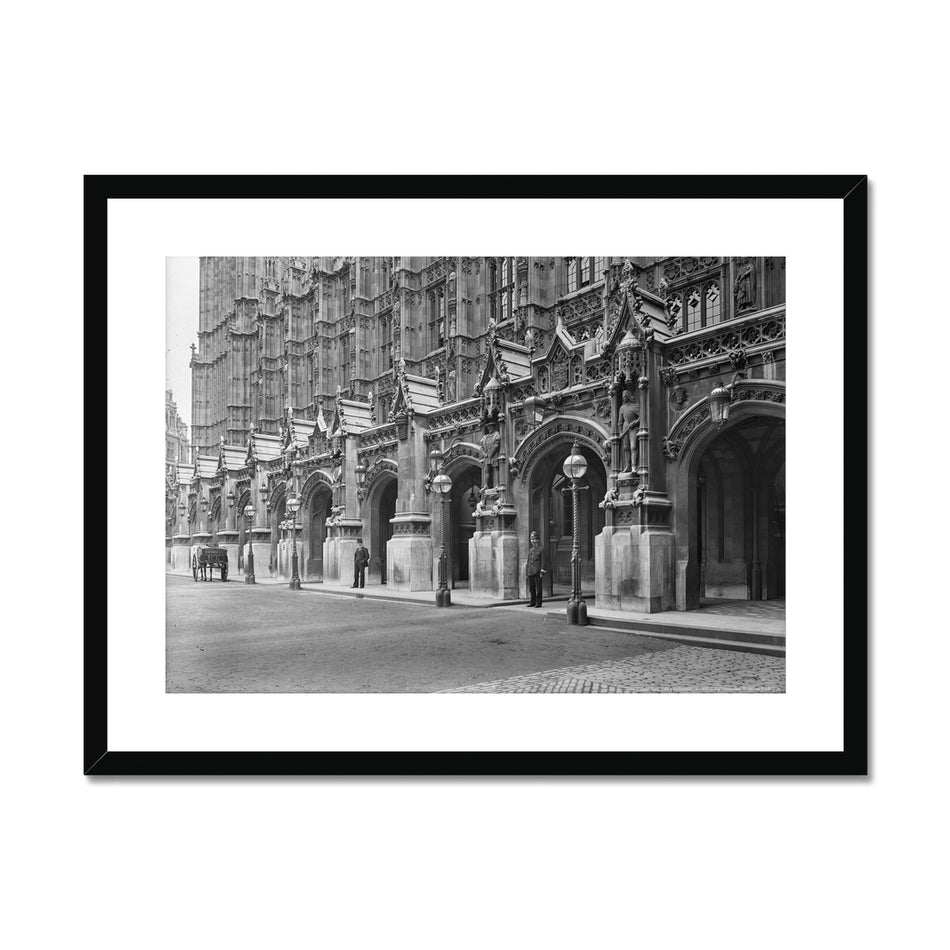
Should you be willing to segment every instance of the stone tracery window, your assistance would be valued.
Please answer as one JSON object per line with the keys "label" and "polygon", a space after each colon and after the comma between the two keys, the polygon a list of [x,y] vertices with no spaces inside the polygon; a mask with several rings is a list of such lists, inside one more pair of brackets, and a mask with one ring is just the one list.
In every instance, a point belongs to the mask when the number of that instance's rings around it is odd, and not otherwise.
{"label": "stone tracery window", "polygon": [[566,291],[569,295],[578,289],[578,258],[567,258],[567,287]]}
{"label": "stone tracery window", "polygon": [[565,287],[563,293],[569,294],[602,280],[603,272],[606,266],[606,257],[587,257],[571,257],[565,258]]}
{"label": "stone tracery window", "polygon": [[445,345],[446,307],[445,286],[440,284],[429,296],[429,334],[428,347],[429,351],[440,349]]}
{"label": "stone tracery window", "polygon": [[513,258],[508,257],[490,261],[489,268],[490,318],[496,322],[503,322],[511,318],[513,311],[512,299],[514,290],[514,262]]}
{"label": "stone tracery window", "polygon": [[[721,322],[723,318],[721,293],[718,281],[711,281],[701,286],[694,286],[686,291],[686,328],[687,332],[711,326]],[[671,299],[669,306],[670,312],[674,319],[678,318],[680,305],[678,296]]]}
{"label": "stone tracery window", "polygon": [[686,326],[687,332],[702,328],[702,305],[701,294],[697,288],[692,288],[687,295],[686,302]]}
{"label": "stone tracery window", "polygon": [[713,282],[706,285],[705,292],[705,303],[704,326],[709,326],[721,321],[721,301],[718,283]]}
{"label": "stone tracery window", "polygon": [[392,340],[390,330],[390,321],[389,317],[383,317],[380,322],[379,327],[379,349],[380,357],[378,367],[378,372],[383,373],[391,369],[393,365],[393,355]]}

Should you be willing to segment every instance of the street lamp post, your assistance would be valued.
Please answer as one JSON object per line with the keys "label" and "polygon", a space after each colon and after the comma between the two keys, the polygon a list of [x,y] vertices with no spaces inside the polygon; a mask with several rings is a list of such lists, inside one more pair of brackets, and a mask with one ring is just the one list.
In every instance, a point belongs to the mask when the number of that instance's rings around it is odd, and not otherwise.
{"label": "street lamp post", "polygon": [[452,479],[442,471],[434,477],[432,487],[440,495],[440,544],[439,567],[439,585],[436,595],[436,604],[440,607],[446,607],[451,606],[451,594],[448,583],[448,561],[446,549],[446,503],[452,487]]}
{"label": "street lamp post", "polygon": [[288,496],[287,505],[292,514],[291,527],[293,551],[292,556],[292,576],[289,587],[292,590],[301,590],[301,584],[298,569],[298,560],[296,540],[297,513],[300,507],[300,498],[295,494]]}
{"label": "street lamp post", "polygon": [[587,608],[581,592],[581,569],[579,539],[579,508],[578,491],[588,490],[586,486],[581,486],[577,483],[585,475],[588,466],[585,458],[580,452],[578,443],[574,442],[570,454],[563,464],[563,472],[570,481],[570,487],[564,490],[571,492],[573,497],[572,538],[572,554],[571,558],[572,580],[572,593],[567,605],[567,620],[570,625],[587,625]]}
{"label": "street lamp post", "polygon": [[452,479],[444,472],[444,452],[438,447],[434,447],[430,453],[430,472],[426,480],[428,489],[435,491],[439,495],[440,503],[440,544],[439,567],[439,581],[435,599],[437,607],[451,607],[451,594],[448,581],[448,560],[446,548],[446,503],[452,487]]}
{"label": "street lamp post", "polygon": [[256,580],[254,570],[253,537],[252,533],[253,525],[253,521],[256,511],[252,504],[248,504],[243,510],[248,522],[247,534],[248,542],[248,554],[246,563],[245,584],[256,584]]}

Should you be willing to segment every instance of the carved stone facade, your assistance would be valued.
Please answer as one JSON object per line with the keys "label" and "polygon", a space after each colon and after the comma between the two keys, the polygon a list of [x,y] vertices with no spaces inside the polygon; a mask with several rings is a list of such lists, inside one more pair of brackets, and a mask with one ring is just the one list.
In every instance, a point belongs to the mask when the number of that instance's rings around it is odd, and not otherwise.
{"label": "carved stone facade", "polygon": [[[354,258],[202,258],[198,346],[193,353],[193,460],[169,479],[170,549],[217,542],[233,545],[238,574],[253,541],[257,576],[287,576],[294,542],[299,546],[303,580],[350,584],[350,557],[360,536],[370,550],[368,581],[410,590],[433,590],[444,518],[452,585],[503,600],[524,595],[523,563],[529,531],[539,531],[555,594],[568,582],[573,532],[579,533],[583,583],[599,606],[644,611],[697,606],[705,593],[777,597],[785,582],[772,527],[784,521],[785,304],[783,258]],[[576,526],[561,466],[575,440],[589,463]],[[709,395],[717,388],[728,394],[729,420],[714,428]],[[437,463],[454,485],[444,506],[432,490]],[[286,505],[290,493],[302,500],[295,524]],[[242,513],[249,502],[257,509],[251,525]],[[182,570],[182,552],[168,564]]]}

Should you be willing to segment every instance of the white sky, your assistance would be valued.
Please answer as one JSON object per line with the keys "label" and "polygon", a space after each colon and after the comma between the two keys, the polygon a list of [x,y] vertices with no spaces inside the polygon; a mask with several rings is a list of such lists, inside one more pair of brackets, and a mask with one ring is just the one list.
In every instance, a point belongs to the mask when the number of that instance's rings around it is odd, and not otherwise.
{"label": "white sky", "polygon": [[191,427],[191,396],[190,343],[197,343],[197,336],[199,312],[199,259],[195,257],[166,257],[166,388],[171,389],[181,418]]}

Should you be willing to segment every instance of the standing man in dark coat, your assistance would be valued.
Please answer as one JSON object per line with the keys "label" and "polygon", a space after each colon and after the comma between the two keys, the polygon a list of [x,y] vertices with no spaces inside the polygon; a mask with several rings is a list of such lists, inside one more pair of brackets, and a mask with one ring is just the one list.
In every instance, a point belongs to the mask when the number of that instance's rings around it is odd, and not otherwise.
{"label": "standing man in dark coat", "polygon": [[542,566],[542,551],[538,533],[533,531],[530,536],[530,546],[526,563],[526,572],[530,597],[529,607],[542,607],[542,578],[545,572]]}
{"label": "standing man in dark coat", "polygon": [[363,544],[363,538],[358,538],[357,547],[354,554],[354,577],[353,588],[365,588],[365,570],[370,558],[368,550]]}

